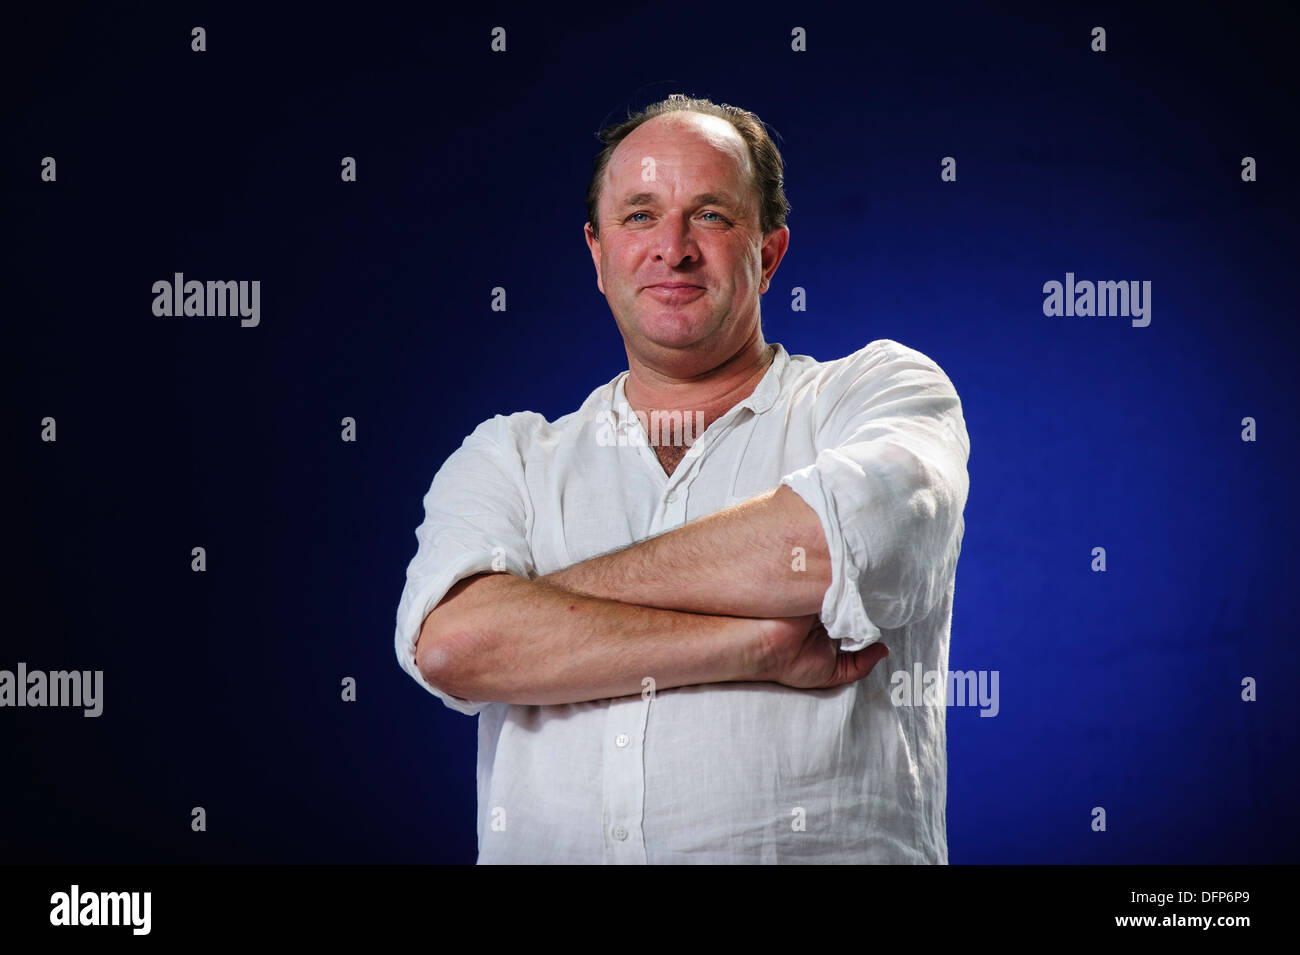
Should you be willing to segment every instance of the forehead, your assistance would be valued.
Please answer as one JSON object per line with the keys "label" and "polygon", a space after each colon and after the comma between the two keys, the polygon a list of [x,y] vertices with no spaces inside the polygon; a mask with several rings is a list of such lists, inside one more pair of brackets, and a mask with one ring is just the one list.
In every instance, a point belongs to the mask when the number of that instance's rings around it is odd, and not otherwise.
{"label": "forehead", "polygon": [[726,119],[698,113],[683,112],[656,117],[640,125],[621,142],[610,158],[607,175],[614,184],[641,182],[645,156],[653,158],[656,164],[665,163],[673,175],[682,175],[694,171],[714,178],[725,177],[741,181],[748,180],[751,171],[748,148],[737,130]]}

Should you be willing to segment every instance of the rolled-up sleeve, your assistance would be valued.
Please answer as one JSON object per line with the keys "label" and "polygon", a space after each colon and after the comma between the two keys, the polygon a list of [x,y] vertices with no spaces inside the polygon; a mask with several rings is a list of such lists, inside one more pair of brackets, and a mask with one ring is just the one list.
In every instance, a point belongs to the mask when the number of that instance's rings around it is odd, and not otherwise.
{"label": "rolled-up sleeve", "polygon": [[965,525],[963,514],[969,488],[967,465],[970,447],[960,400],[948,376],[928,356],[891,340],[881,340],[831,365],[817,398],[817,407],[827,409],[817,425],[816,460],[781,479],[816,511],[827,539],[832,575],[820,616],[830,636],[841,641],[841,649],[856,650],[881,638],[881,629],[897,629],[927,615],[942,598],[953,579]]}
{"label": "rolled-up sleeve", "polygon": [[438,470],[423,501],[425,517],[416,531],[418,550],[407,568],[405,585],[397,608],[395,646],[399,663],[409,675],[453,710],[474,716],[488,703],[460,699],[430,684],[420,672],[414,655],[424,619],[456,582],[482,572],[507,572],[530,579],[535,574],[527,535],[531,517],[519,456],[509,436],[510,419],[499,415],[479,425]]}

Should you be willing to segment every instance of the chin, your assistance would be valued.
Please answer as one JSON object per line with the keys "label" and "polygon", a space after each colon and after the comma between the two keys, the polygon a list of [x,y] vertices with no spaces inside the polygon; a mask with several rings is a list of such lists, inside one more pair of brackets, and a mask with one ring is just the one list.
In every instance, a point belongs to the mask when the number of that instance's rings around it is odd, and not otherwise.
{"label": "chin", "polygon": [[681,348],[693,345],[708,337],[710,330],[705,322],[694,316],[669,311],[658,313],[637,323],[642,335],[649,341],[662,347]]}

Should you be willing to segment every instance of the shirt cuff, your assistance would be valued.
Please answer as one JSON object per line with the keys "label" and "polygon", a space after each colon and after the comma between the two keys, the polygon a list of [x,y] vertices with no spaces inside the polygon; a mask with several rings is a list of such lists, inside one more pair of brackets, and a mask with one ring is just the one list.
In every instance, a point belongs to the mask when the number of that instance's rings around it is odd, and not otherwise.
{"label": "shirt cuff", "polygon": [[817,465],[813,464],[795,471],[783,478],[781,482],[800,496],[814,511],[820,520],[827,544],[831,565],[831,581],[824,598],[819,618],[831,638],[839,641],[839,650],[856,651],[882,639],[880,628],[869,619],[862,597],[859,582],[862,572],[855,562],[842,532],[833,497],[825,491]]}
{"label": "shirt cuff", "polygon": [[424,619],[457,582],[473,575],[485,572],[508,572],[528,579],[528,573],[513,555],[507,554],[503,557],[479,553],[468,553],[444,563],[440,570],[406,593],[398,609],[395,642],[396,654],[403,669],[418,683],[453,710],[471,716],[479,713],[490,702],[465,700],[454,696],[430,684],[420,671],[415,658],[416,648]]}

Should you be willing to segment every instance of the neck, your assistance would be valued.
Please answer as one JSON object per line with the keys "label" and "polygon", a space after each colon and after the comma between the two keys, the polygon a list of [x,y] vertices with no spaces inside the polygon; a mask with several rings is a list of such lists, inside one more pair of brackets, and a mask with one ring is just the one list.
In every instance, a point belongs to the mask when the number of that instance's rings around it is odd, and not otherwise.
{"label": "neck", "polygon": [[775,348],[764,341],[758,328],[741,348],[714,367],[702,373],[679,377],[673,370],[651,367],[629,352],[629,375],[624,387],[626,400],[637,411],[662,410],[703,411],[708,420],[718,417],[751,394],[763,377],[775,356]]}

